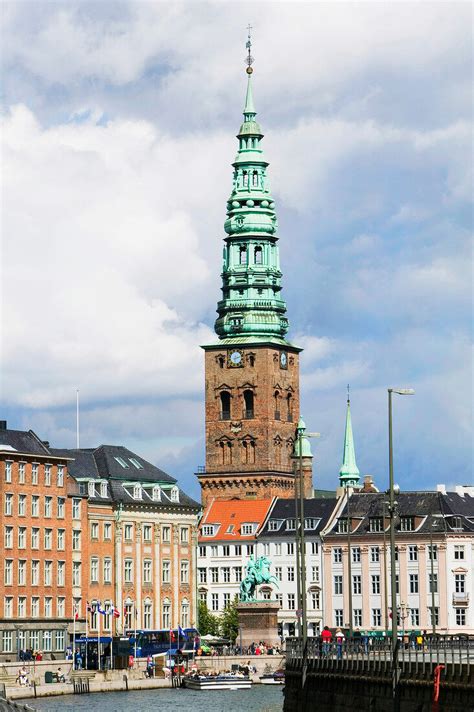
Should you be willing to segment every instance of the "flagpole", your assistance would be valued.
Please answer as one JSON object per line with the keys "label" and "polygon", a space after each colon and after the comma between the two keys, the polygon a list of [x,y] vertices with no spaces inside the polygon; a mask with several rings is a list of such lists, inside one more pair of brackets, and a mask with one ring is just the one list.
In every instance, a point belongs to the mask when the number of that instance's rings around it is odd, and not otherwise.
{"label": "flagpole", "polygon": [[98,627],[98,669],[100,672],[101,668],[101,641],[100,643],[101,635],[101,620],[100,605],[100,601],[98,601],[97,605]]}
{"label": "flagpole", "polygon": [[137,655],[137,612],[136,601],[135,599],[133,606],[134,604],[134,641],[135,639],[134,646],[134,661],[136,665]]}
{"label": "flagpole", "polygon": [[86,601],[86,636],[85,657],[85,669],[88,670],[88,623],[89,607],[89,603],[90,602]]}
{"label": "flagpole", "polygon": [[112,616],[111,623],[111,634],[110,655],[110,670],[114,669],[113,662],[113,646],[114,628],[115,612],[115,608],[114,604],[111,604],[110,608],[109,606],[109,612],[110,610]]}
{"label": "flagpole", "polygon": [[76,609],[74,601],[74,597],[72,600],[73,620],[73,654],[72,658],[73,664],[73,670],[75,670],[75,654],[76,650],[75,645],[76,645],[75,641],[76,637]]}

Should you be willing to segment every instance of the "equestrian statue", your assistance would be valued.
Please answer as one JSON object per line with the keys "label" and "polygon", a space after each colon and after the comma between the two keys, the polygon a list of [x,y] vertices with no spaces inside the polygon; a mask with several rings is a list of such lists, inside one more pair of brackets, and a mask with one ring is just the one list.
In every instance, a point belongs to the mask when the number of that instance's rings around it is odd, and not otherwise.
{"label": "equestrian statue", "polygon": [[257,586],[267,583],[272,583],[279,587],[277,578],[270,574],[270,568],[271,562],[267,557],[263,556],[256,559],[252,556],[246,566],[246,575],[240,585],[240,602],[250,602],[256,600],[255,594]]}

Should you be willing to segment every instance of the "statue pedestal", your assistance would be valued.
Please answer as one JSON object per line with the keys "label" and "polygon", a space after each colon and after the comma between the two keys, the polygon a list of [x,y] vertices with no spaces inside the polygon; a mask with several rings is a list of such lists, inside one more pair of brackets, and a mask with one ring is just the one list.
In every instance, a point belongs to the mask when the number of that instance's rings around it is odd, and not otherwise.
{"label": "statue pedestal", "polygon": [[251,602],[242,602],[237,604],[240,632],[236,642],[240,645],[240,640],[243,647],[247,647],[254,643],[264,642],[268,645],[280,645],[280,638],[278,634],[278,612],[280,608],[280,604],[275,601],[253,601]]}

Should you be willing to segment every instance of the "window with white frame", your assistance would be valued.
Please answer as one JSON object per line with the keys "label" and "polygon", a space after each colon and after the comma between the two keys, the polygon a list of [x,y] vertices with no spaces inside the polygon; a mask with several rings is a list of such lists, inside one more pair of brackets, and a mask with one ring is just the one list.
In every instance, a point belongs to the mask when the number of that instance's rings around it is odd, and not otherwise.
{"label": "window with white frame", "polygon": [[243,523],[241,526],[241,531],[242,535],[252,535],[254,531],[254,526],[256,526],[252,523]]}
{"label": "window with white frame", "polygon": [[199,583],[204,584],[208,583],[207,582],[207,569],[205,568],[199,568],[198,571],[198,577]]}
{"label": "window with white frame", "polygon": [[362,593],[362,585],[361,581],[362,579],[361,575],[353,575],[352,578],[352,582],[353,594],[357,595]]}
{"label": "window with white frame", "polygon": [[88,493],[89,497],[94,498],[96,494],[96,490],[95,483],[94,481],[89,481],[88,484]]}
{"label": "window with white frame", "polygon": [[170,574],[171,562],[168,560],[163,560],[162,563],[162,582],[163,584],[170,583]]}
{"label": "window with white frame", "polygon": [[32,466],[32,482],[33,486],[38,484],[39,474],[39,464],[37,463],[33,463]]}
{"label": "window with white frame", "polygon": [[44,467],[44,482],[45,486],[51,486],[51,469],[52,469],[50,464],[46,464]]}
{"label": "window with white frame", "polygon": [[185,584],[189,583],[189,561],[185,560],[182,560],[180,566],[180,583]]}
{"label": "window with white frame", "polygon": [[152,525],[148,524],[144,524],[143,527],[143,538],[144,542],[151,542],[152,540]]}
{"label": "window with white frame", "polygon": [[455,574],[455,593],[461,594],[465,593],[466,589],[466,578],[465,574]]}
{"label": "window with white frame", "polygon": [[230,567],[223,567],[222,570],[222,581],[225,583],[229,583],[230,581]]}
{"label": "window with white frame", "polygon": [[129,523],[124,525],[124,539],[127,541],[132,541],[133,539],[133,525]]}
{"label": "window with white frame", "polygon": [[252,544],[248,544],[250,545],[246,545],[246,550],[247,556],[253,556],[254,554],[254,545]]}
{"label": "window with white frame", "polygon": [[371,575],[371,589],[373,594],[380,594],[380,575],[376,574],[375,575]]}
{"label": "window with white frame", "polygon": [[334,612],[334,625],[340,628],[343,624],[343,609],[335,609]]}
{"label": "window with white frame", "polygon": [[6,526],[4,532],[4,547],[8,549],[13,547],[13,526]]}
{"label": "window with white frame", "polygon": [[40,562],[37,560],[32,560],[31,563],[31,585],[36,586],[39,584],[39,566]]}
{"label": "window with white frame", "polygon": [[56,630],[55,632],[54,645],[56,651],[64,651],[65,649],[65,635],[63,630]]}
{"label": "window with white frame", "polygon": [[428,545],[427,547],[428,557],[429,561],[434,560],[432,561],[437,561],[437,545]]}
{"label": "window with white frame", "polygon": [[179,502],[179,491],[178,487],[173,487],[171,490],[171,497],[170,497],[172,502]]}
{"label": "window with white frame", "polygon": [[44,549],[47,550],[51,550],[52,548],[52,540],[53,530],[50,528],[46,528],[44,531]]}
{"label": "window with white frame", "polygon": [[282,581],[282,567],[280,566],[276,566],[275,569],[275,576],[278,581]]}
{"label": "window with white frame", "polygon": [[73,498],[72,503],[72,515],[73,519],[80,519],[81,501],[81,500],[77,498]]}
{"label": "window with white frame", "polygon": [[18,515],[21,516],[25,516],[26,514],[26,502],[27,498],[26,494],[20,494],[18,500]]}
{"label": "window with white frame", "polygon": [[291,556],[294,555],[294,542],[287,542],[286,546],[287,550],[287,555]]}
{"label": "window with white frame", "polygon": [[219,571],[217,567],[211,567],[210,569],[211,583],[218,583],[219,579]]}
{"label": "window with white frame", "polygon": [[360,563],[361,559],[361,551],[360,547],[356,546],[358,547],[352,547],[352,561],[355,563]]}
{"label": "window with white frame", "polygon": [[380,550],[378,546],[374,546],[370,547],[370,559],[372,563],[378,563],[380,560]]}
{"label": "window with white frame", "polygon": [[314,541],[310,541],[312,542],[309,542],[310,549],[310,553],[313,555],[317,555],[319,552],[319,543]]}
{"label": "window with white frame", "polygon": [[242,549],[241,545],[236,545],[235,544],[234,549],[235,556],[241,556],[242,550]]}
{"label": "window with white frame", "polygon": [[430,623],[431,626],[435,625],[439,625],[439,608],[437,607],[434,608],[434,621],[433,618],[433,611],[432,607],[429,607]]}
{"label": "window with white frame", "polygon": [[13,631],[5,631],[5,629],[2,633],[2,648],[4,653],[13,653]]}
{"label": "window with white frame", "polygon": [[234,567],[234,572],[235,582],[240,583],[242,580],[242,567],[236,566],[238,567]]}
{"label": "window with white frame", "polygon": [[144,602],[143,613],[144,629],[152,629],[152,601],[148,598]]}
{"label": "window with white frame", "polygon": [[133,498],[137,500],[142,499],[142,488],[140,484],[135,484],[133,488]]}
{"label": "window with white frame", "polygon": [[382,532],[384,528],[384,522],[383,517],[370,517],[369,520],[369,531],[372,532]]}
{"label": "window with white frame", "polygon": [[161,490],[160,486],[153,486],[152,491],[152,497],[153,501],[161,501]]}
{"label": "window with white frame", "polygon": [[143,562],[143,583],[147,584],[151,584],[152,582],[152,560],[150,559],[144,559]]}
{"label": "window with white frame", "polygon": [[318,521],[318,519],[314,518],[305,518],[304,523],[304,527],[309,530],[313,530],[317,527]]}
{"label": "window with white frame", "polygon": [[342,548],[340,547],[334,547],[333,550],[333,563],[342,563]]}
{"label": "window with white frame", "polygon": [[165,543],[170,543],[171,535],[171,527],[167,525],[163,525],[162,528],[162,542]]}
{"label": "window with white frame", "polygon": [[34,549],[39,549],[39,528],[35,527],[33,527],[31,531],[31,548]]}
{"label": "window with white frame", "polygon": [[295,595],[294,593],[290,593],[288,594],[287,595],[287,606],[288,610],[295,610]]}
{"label": "window with white frame", "polygon": [[13,596],[5,596],[4,601],[4,618],[8,620],[12,618],[13,616]]}
{"label": "window with white frame", "polygon": [[333,577],[334,593],[336,595],[341,595],[343,592],[343,586],[342,575],[336,575]]}
{"label": "window with white frame", "polygon": [[93,583],[97,583],[99,580],[99,562],[98,558],[93,557],[90,561],[90,582]]}
{"label": "window with white frame", "polygon": [[286,522],[286,530],[293,531],[297,530],[296,529],[296,523],[294,518],[292,519],[287,519]]}
{"label": "window with white frame", "polygon": [[31,600],[31,614],[33,618],[39,617],[39,597],[35,596],[33,596]]}
{"label": "window with white frame", "polygon": [[180,530],[180,540],[181,544],[188,544],[189,542],[189,528],[187,527],[181,527]]}
{"label": "window with white frame", "polygon": [[436,573],[432,573],[434,574],[429,573],[429,592],[432,593],[437,593],[438,591],[438,574]]}
{"label": "window with white frame", "polygon": [[272,520],[271,518],[268,523],[268,530],[271,531],[276,531],[280,528],[281,524],[281,521],[277,520]]}
{"label": "window with white frame", "polygon": [[277,556],[281,556],[282,551],[282,547],[281,543],[276,543],[274,544],[275,550],[275,555]]}
{"label": "window with white frame", "polygon": [[219,594],[217,593],[212,593],[211,596],[211,610],[215,612],[219,610]]}
{"label": "window with white frame", "polygon": [[50,496],[45,496],[44,507],[44,516],[49,519],[52,515],[52,497]]}
{"label": "window with white frame", "polygon": [[63,529],[58,529],[57,532],[57,549],[60,550],[64,550],[65,548],[65,530]]}
{"label": "window with white frame", "polygon": [[65,498],[63,497],[58,497],[57,500],[57,517],[60,518],[64,518],[65,514]]}
{"label": "window with white frame", "polygon": [[5,464],[5,482],[7,483],[11,483],[12,481],[12,468],[13,462],[11,461],[6,461]]}
{"label": "window with white frame", "polygon": [[112,536],[112,526],[111,522],[104,522],[103,527],[103,536],[104,540],[111,540]]}
{"label": "window with white frame", "polygon": [[24,484],[26,480],[26,463],[24,462],[20,462],[18,466],[19,478],[19,484]]}
{"label": "window with white frame", "polygon": [[58,561],[57,564],[57,585],[61,587],[65,585],[65,561]]}
{"label": "window with white frame", "polygon": [[318,610],[320,607],[320,593],[318,592],[312,592],[311,595],[311,606],[312,610]]}
{"label": "window with white frame", "polygon": [[418,547],[415,545],[409,545],[408,548],[408,557],[409,561],[418,561]]}
{"label": "window with white frame", "polygon": [[319,573],[319,566],[316,565],[311,567],[311,581],[314,583],[319,583],[320,574]]}
{"label": "window with white frame", "polygon": [[400,530],[403,531],[414,531],[415,529],[415,518],[412,516],[404,516],[400,517]]}
{"label": "window with white frame", "polygon": [[52,631],[48,630],[45,630],[43,634],[43,650],[46,652],[51,652],[52,650]]}
{"label": "window with white frame", "polygon": [[18,527],[18,548],[21,549],[26,549],[26,527]]}
{"label": "window with white frame", "polygon": [[345,519],[339,519],[338,521],[338,525],[337,529],[338,533],[347,533],[348,529],[348,520],[344,518]]}
{"label": "window with white frame", "polygon": [[382,620],[381,609],[377,608],[373,608],[372,611],[372,625],[373,627],[377,627],[381,626],[382,622]]}
{"label": "window with white frame", "polygon": [[18,586],[22,586],[26,585],[26,570],[27,564],[26,560],[19,559],[18,564]]}
{"label": "window with white frame", "polygon": [[133,560],[131,559],[125,559],[124,562],[124,582],[127,583],[132,583],[133,581]]}
{"label": "window with white frame", "polygon": [[222,554],[225,558],[226,557],[230,556],[230,545],[223,545],[222,548]]}
{"label": "window with white frame", "polygon": [[464,560],[465,558],[465,546],[463,545],[455,545],[454,548],[454,559],[457,560]]}
{"label": "window with white frame", "polygon": [[75,562],[74,560],[73,565],[72,576],[73,586],[78,587],[81,585],[81,562]]}
{"label": "window with white frame", "polygon": [[207,551],[206,546],[200,545],[198,551],[199,552],[198,555],[203,558],[206,557],[207,553]]}
{"label": "window with white frame", "polygon": [[108,494],[108,491],[107,482],[101,482],[100,485],[100,494],[101,498],[106,498]]}
{"label": "window with white frame", "polygon": [[419,579],[418,574],[409,574],[409,592],[412,593],[418,593],[419,591]]}
{"label": "window with white frame", "polygon": [[45,561],[44,564],[44,585],[47,586],[51,586],[52,584],[52,561]]}
{"label": "window with white frame", "polygon": [[[230,606],[230,593],[224,592],[223,595],[223,610],[224,610]],[[265,591],[263,595],[265,601]]]}
{"label": "window with white frame", "polygon": [[5,493],[4,505],[5,503],[4,510],[4,514],[8,516],[12,516],[13,504],[13,494],[9,493]]}
{"label": "window with white frame", "polygon": [[295,576],[294,567],[292,566],[288,566],[287,569],[287,581],[292,582],[295,580]]}
{"label": "window with white frame", "polygon": [[420,620],[419,609],[417,608],[412,608],[411,607],[410,612],[411,625],[416,627],[420,625]]}
{"label": "window with white frame", "polygon": [[466,624],[466,609],[464,608],[455,608],[455,613],[456,625],[461,626],[465,626]]}
{"label": "window with white frame", "polygon": [[270,554],[270,544],[268,543],[264,543],[263,546],[263,553],[265,556],[269,556]]}
{"label": "window with white frame", "polygon": [[103,565],[103,578],[104,584],[110,584],[112,581],[112,562],[110,558],[104,558]]}
{"label": "window with white frame", "polygon": [[46,618],[48,618],[52,617],[52,597],[48,596],[44,598],[44,613]]}
{"label": "window with white frame", "polygon": [[72,547],[73,551],[79,551],[81,548],[81,531],[79,530],[73,530],[72,533]]}
{"label": "window with white frame", "polygon": [[40,636],[39,631],[30,631],[30,646],[32,650],[36,650],[40,649]]}
{"label": "window with white frame", "polygon": [[96,540],[98,540],[99,536],[99,523],[97,522],[91,522],[91,539]]}
{"label": "window with white frame", "polygon": [[181,625],[183,629],[189,627],[189,604],[188,599],[184,598],[182,601],[181,606]]}
{"label": "window with white frame", "polygon": [[58,465],[57,468],[57,486],[61,488],[64,484],[64,466],[62,465]]}
{"label": "window with white frame", "polygon": [[26,600],[27,600],[25,596],[20,596],[18,599],[18,618],[22,618],[26,617]]}
{"label": "window with white frame", "polygon": [[362,625],[362,609],[354,609],[353,612],[353,623],[355,627],[361,627]]}

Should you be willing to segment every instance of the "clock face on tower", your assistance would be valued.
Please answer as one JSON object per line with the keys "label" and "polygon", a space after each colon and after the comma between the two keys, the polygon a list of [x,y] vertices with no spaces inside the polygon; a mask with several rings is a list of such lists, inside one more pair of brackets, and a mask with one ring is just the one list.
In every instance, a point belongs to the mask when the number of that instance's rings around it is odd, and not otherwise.
{"label": "clock face on tower", "polygon": [[243,367],[243,352],[237,349],[233,349],[228,352],[228,367]]}
{"label": "clock face on tower", "polygon": [[288,365],[288,358],[286,352],[281,352],[280,355],[280,364],[281,368],[286,369]]}

